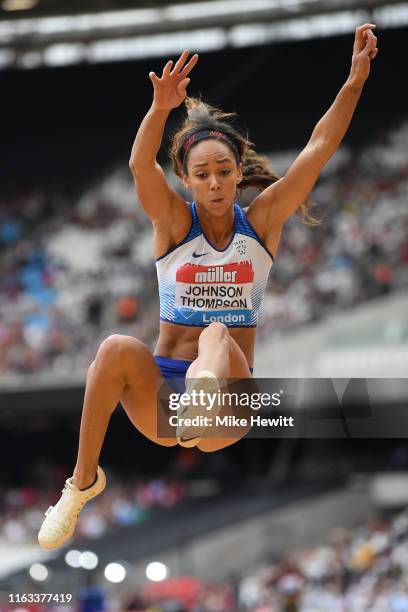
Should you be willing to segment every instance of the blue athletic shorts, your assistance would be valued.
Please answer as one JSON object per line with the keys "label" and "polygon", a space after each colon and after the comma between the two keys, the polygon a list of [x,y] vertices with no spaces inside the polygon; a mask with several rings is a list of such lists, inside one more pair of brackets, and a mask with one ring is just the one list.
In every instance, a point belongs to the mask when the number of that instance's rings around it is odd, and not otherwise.
{"label": "blue athletic shorts", "polygon": [[163,377],[174,391],[178,393],[184,393],[185,389],[185,377],[188,369],[192,362],[193,361],[174,359],[155,355],[154,358],[161,371]]}
{"label": "blue athletic shorts", "polygon": [[[174,391],[178,393],[184,393],[185,389],[185,377],[188,369],[192,362],[193,361],[174,359],[155,355],[154,358],[161,371],[163,377]],[[251,373],[253,373],[253,368],[250,368]]]}

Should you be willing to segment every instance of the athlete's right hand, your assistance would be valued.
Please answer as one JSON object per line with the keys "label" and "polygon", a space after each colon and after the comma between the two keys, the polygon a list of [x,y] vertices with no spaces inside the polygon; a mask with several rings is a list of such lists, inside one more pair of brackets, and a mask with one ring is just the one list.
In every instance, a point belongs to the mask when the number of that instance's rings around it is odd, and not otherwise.
{"label": "athlete's right hand", "polygon": [[163,110],[170,110],[177,107],[182,103],[186,96],[186,88],[190,81],[187,76],[198,61],[198,54],[193,55],[187,64],[185,63],[189,55],[189,51],[185,50],[177,61],[172,71],[173,61],[168,61],[164,68],[160,78],[153,72],[149,72],[149,77],[153,84],[154,90],[154,97],[153,101],[155,108]]}

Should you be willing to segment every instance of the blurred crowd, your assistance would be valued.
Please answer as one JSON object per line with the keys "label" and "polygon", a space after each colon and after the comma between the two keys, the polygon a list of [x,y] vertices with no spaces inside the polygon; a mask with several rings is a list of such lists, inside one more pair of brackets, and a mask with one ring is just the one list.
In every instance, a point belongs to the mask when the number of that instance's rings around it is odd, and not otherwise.
{"label": "blurred crowd", "polygon": [[[187,576],[171,577],[159,582],[147,581],[136,590],[131,579],[124,585],[110,590],[101,575],[94,574],[76,593],[72,603],[59,607],[52,604],[48,607],[25,605],[23,609],[27,612],[84,612],[106,612],[110,611],[133,612],[406,612],[408,608],[408,510],[387,518],[373,518],[365,524],[351,529],[341,527],[333,528],[324,542],[280,556],[275,556],[274,560],[244,576],[233,576],[228,580],[211,583]],[[0,606],[1,612],[9,612],[11,608]]]}
{"label": "blurred crowd", "polygon": [[[18,193],[0,205],[0,375],[22,375],[44,373],[56,378],[75,372],[82,375],[93,359],[100,342],[112,333],[125,333],[137,337],[151,346],[158,332],[158,298],[150,225],[137,203],[129,173],[121,169],[111,173],[96,186],[74,201],[66,196],[36,192]],[[304,225],[296,218],[291,219],[285,228],[264,301],[260,327],[263,337],[307,323],[317,321],[329,314],[391,292],[408,284],[408,157],[405,144],[408,138],[408,122],[359,151],[348,151],[333,170],[325,173],[313,194],[312,214],[323,222],[317,226]]]}
{"label": "blurred crowd", "polygon": [[[140,479],[136,481],[116,481],[110,477],[110,485],[104,494],[96,499],[81,512],[75,538],[98,539],[114,529],[120,527],[136,525],[149,520],[153,508],[169,509],[178,504],[185,496],[186,485],[183,480],[162,477],[151,479]],[[60,493],[57,489],[45,492],[34,486],[0,490],[0,558],[4,552],[3,563],[6,562],[6,550],[9,557],[14,550],[18,554],[22,554],[24,547],[37,546],[37,534],[44,518],[44,511],[59,498]],[[57,482],[61,481],[60,473]]]}
{"label": "blurred crowd", "polygon": [[218,584],[209,584],[185,577],[166,581],[158,585],[145,585],[137,595],[125,597],[118,605],[119,609],[147,612],[404,612],[408,609],[408,512],[406,511],[387,519],[376,518],[352,530],[340,527],[332,529],[325,542],[277,558],[269,564],[243,577],[236,577]]}
{"label": "blurred crowd", "polygon": [[408,210],[406,205],[408,194],[408,155],[406,144],[408,137],[408,122],[398,130],[382,136],[380,140],[358,152],[348,151],[334,170],[325,173],[312,194],[312,215],[322,222],[317,226],[302,225],[292,218],[285,228],[263,305],[264,314],[260,327],[265,335],[322,319],[329,315],[391,292],[408,285]]}
{"label": "blurred crowd", "polygon": [[408,511],[388,519],[376,518],[353,530],[342,528],[333,529],[324,543],[288,555],[242,581],[239,589],[240,609],[246,612],[388,612],[402,612],[408,608]]}
{"label": "blurred crowd", "polygon": [[95,189],[87,193],[75,203],[59,196],[41,193],[19,194],[0,208],[0,343],[3,349],[0,354],[0,374],[28,374],[47,371],[62,377],[68,372],[82,372],[89,366],[101,341],[113,332],[129,333],[147,341],[152,337],[157,316],[145,308],[143,318],[140,314],[145,297],[149,302],[155,286],[155,272],[150,252],[144,242],[149,242],[148,225],[135,201],[134,190],[121,172],[111,175]]}

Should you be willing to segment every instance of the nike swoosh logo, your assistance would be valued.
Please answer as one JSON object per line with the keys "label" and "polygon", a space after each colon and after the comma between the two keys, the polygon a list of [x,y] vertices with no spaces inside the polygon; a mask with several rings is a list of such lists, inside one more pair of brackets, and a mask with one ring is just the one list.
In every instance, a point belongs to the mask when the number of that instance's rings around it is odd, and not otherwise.
{"label": "nike swoosh logo", "polygon": [[180,436],[180,441],[183,442],[187,442],[198,438],[201,436],[194,436],[189,438],[181,437]]}
{"label": "nike swoosh logo", "polygon": [[192,255],[195,258],[201,257],[207,255],[209,255],[209,253],[206,253],[198,254],[194,251]]}

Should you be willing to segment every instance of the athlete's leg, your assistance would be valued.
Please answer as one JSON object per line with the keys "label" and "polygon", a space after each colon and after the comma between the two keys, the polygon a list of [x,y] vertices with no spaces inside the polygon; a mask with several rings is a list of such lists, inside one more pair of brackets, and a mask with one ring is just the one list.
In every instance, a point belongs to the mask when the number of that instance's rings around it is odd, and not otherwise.
{"label": "athlete's leg", "polygon": [[219,379],[224,379],[229,377],[230,369],[231,338],[229,334],[228,329],[223,323],[214,322],[202,331],[199,337],[198,348],[198,356],[192,363],[187,371],[186,378],[194,378],[200,371],[205,370],[211,371]]}
{"label": "athlete's leg", "polygon": [[73,484],[82,489],[90,485],[94,481],[102,445],[111,415],[120,401],[132,423],[148,438],[160,444],[168,446],[175,445],[176,441],[170,438],[157,438],[157,381],[162,375],[151,353],[143,343],[130,336],[112,335],[102,343],[88,371],[81,423],[78,455],[73,477]]}
{"label": "athlete's leg", "polygon": [[[194,378],[201,370],[208,370],[215,374],[219,380],[226,379],[239,379],[244,378],[246,379],[253,378],[244,354],[238,344],[230,335],[227,327],[223,324],[218,322],[214,322],[205,329],[201,334],[199,339],[198,356],[196,360],[192,363],[187,372],[186,378]],[[221,449],[234,443],[244,436],[246,432],[245,430],[240,436],[224,438],[219,437],[209,438],[203,437],[196,447],[203,451],[209,452]]]}
{"label": "athlete's leg", "polygon": [[102,343],[88,372],[81,425],[78,457],[73,477],[67,479],[59,501],[48,509],[38,535],[38,540],[41,546],[47,549],[57,548],[67,542],[74,533],[79,513],[87,502],[101,493],[105,487],[105,477],[103,471],[98,465],[100,452],[110,418],[120,399],[133,424],[145,435],[156,442],[166,445],[175,445],[175,439],[156,439],[157,400],[156,380],[162,376],[151,354],[143,344],[132,337],[112,335]]}

